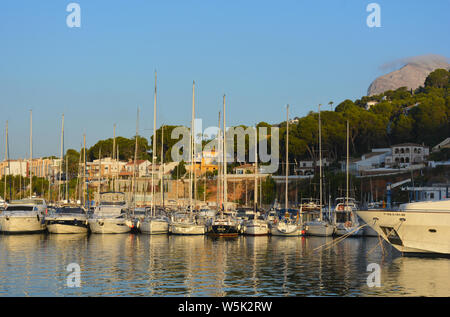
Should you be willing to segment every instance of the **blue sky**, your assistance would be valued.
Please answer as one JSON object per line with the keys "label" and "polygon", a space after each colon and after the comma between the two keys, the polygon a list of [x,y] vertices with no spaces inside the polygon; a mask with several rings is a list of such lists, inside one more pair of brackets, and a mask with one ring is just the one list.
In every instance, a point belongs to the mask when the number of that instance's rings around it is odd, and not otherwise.
{"label": "blue sky", "polygon": [[[340,0],[336,1],[237,1],[233,0],[221,1],[194,0],[190,1],[152,1],[146,0],[112,1],[90,0],[66,1],[61,0],[45,1],[7,0],[0,3],[0,157],[4,157],[4,121],[9,120],[10,158],[27,157],[29,146],[29,109],[33,109],[33,155],[38,156],[58,154],[60,146],[61,114],[65,113],[66,147],[80,149],[83,132],[87,134],[88,147],[98,140],[113,136],[113,123],[117,124],[116,134],[130,138],[135,133],[136,109],[140,107],[140,134],[148,138],[152,134],[154,70],[158,71],[158,124],[190,124],[192,80],[196,81],[197,118],[203,118],[203,127],[216,125],[223,93],[227,94],[227,125],[252,124],[261,121],[275,123],[285,120],[285,104],[290,104],[291,116],[302,116],[317,109],[318,104],[338,103],[348,98],[355,99],[365,95],[371,81],[386,72],[379,67],[396,59],[426,54],[450,55],[448,36],[450,29],[450,0],[422,1],[375,1],[381,6],[381,28],[368,28],[366,6],[373,1]],[[68,28],[66,24],[66,5],[75,1],[81,6],[81,28]]]}

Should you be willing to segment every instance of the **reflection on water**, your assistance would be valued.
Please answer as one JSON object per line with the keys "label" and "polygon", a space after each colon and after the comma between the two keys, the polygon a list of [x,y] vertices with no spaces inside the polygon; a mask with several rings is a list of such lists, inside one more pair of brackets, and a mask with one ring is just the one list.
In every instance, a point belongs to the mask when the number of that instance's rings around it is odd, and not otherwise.
{"label": "reflection on water", "polygon": [[[387,296],[449,296],[450,259],[440,258],[405,258],[385,244],[385,255],[377,245],[380,241],[376,238],[349,238],[336,245],[332,244],[333,239],[329,237],[253,237],[215,238],[204,236],[135,235],[131,234],[109,235],[0,235],[0,296],[164,296]],[[381,268],[381,288],[370,288],[365,284],[369,273],[366,266],[371,263],[378,263]],[[65,270],[70,263],[79,263],[81,270],[81,288],[69,288],[66,283],[70,272]]]}

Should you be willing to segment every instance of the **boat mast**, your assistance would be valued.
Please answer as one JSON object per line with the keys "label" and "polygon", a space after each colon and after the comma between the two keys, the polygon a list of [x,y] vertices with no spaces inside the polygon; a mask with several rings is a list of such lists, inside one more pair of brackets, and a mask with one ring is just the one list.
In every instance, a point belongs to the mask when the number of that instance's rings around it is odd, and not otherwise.
{"label": "boat mast", "polygon": [[193,192],[192,183],[192,178],[195,167],[194,164],[193,149],[194,141],[193,139],[194,133],[195,105],[195,81],[193,81],[192,98],[192,117],[191,121],[190,138],[190,158],[191,162],[189,190],[190,212],[192,216],[192,200],[193,196],[192,190]]}
{"label": "boat mast", "polygon": [[100,204],[100,200],[101,186],[101,146],[99,149],[99,171],[98,188],[98,205]]}
{"label": "boat mast", "polygon": [[30,110],[30,166],[29,170],[30,178],[30,198],[32,198],[32,155],[33,157],[32,152],[32,110]]}
{"label": "boat mast", "polygon": [[258,165],[257,146],[257,129],[255,125],[255,147],[254,151],[255,155],[255,170],[254,175],[255,173],[254,184],[254,209],[255,215],[257,211],[258,193]]}
{"label": "boat mast", "polygon": [[224,93],[223,100],[223,185],[224,195],[223,199],[224,201],[224,210],[226,213],[227,209],[227,158],[226,137],[226,124],[225,99],[225,95]]}
{"label": "boat mast", "polygon": [[84,164],[83,171],[83,205],[86,206],[86,202],[88,198],[87,194],[88,190],[88,186],[86,183],[86,136],[87,135],[83,134],[83,166]]}
{"label": "boat mast", "polygon": [[156,145],[156,117],[157,95],[157,73],[155,69],[155,77],[154,98],[154,102],[153,119],[154,117],[153,124],[153,136],[152,143],[153,141],[152,158],[152,180],[151,184],[152,190],[152,199],[151,214],[153,217],[156,213],[155,212],[155,200],[154,179],[154,169],[155,165]]}
{"label": "boat mast", "polygon": [[[116,141],[116,137],[115,132],[116,128],[116,124],[114,124],[113,127],[113,143],[112,158],[112,162],[115,163],[116,157],[115,158],[116,151],[115,153]],[[115,189],[115,173],[113,173],[112,176],[112,191],[116,190]],[[117,163],[116,166],[117,168]]]}
{"label": "boat mast", "polygon": [[216,146],[217,151],[218,165],[217,186],[217,207],[220,211],[221,209],[221,202],[222,204],[221,197],[221,172],[222,174],[221,165],[221,112],[219,111],[218,129],[217,140],[217,148]]}
{"label": "boat mast", "polygon": [[62,125],[61,134],[60,153],[60,164],[59,173],[58,192],[58,201],[60,204],[61,198],[61,183],[62,167],[64,159],[63,157],[64,139],[64,113],[62,116]]}
{"label": "boat mast", "polygon": [[139,115],[139,106],[137,109],[136,132],[135,149],[134,158],[133,177],[133,207],[136,208],[136,163],[137,157],[138,139],[138,133]]}
{"label": "boat mast", "polygon": [[320,108],[321,105],[319,103],[318,109],[319,107],[319,172],[320,182],[319,180],[320,186],[320,193],[319,197],[320,201],[319,200],[320,210],[320,214],[319,218],[321,222],[323,220],[322,211],[322,204],[323,200],[322,195],[322,158],[321,135],[321,118],[320,113],[321,115]]}
{"label": "boat mast", "polygon": [[289,163],[288,151],[289,147],[289,106],[288,104],[286,109],[287,113],[286,130],[286,164],[285,177],[286,181],[285,188],[285,205],[286,213],[288,210],[288,183]]}
{"label": "boat mast", "polygon": [[164,209],[164,159],[163,155],[164,135],[163,130],[164,132],[164,125],[162,125],[161,128],[161,163],[160,167],[161,183],[161,200],[162,206]]}
{"label": "boat mast", "polygon": [[[5,162],[7,162],[8,166],[8,173],[10,173],[9,159],[8,156],[8,121],[6,121],[6,133],[5,152]],[[4,200],[6,203],[6,199],[7,191],[6,192],[7,185],[7,177],[6,168],[5,166],[5,171],[4,176],[5,174],[4,189]],[[11,198],[11,191],[10,193],[10,200]],[[22,177],[22,176],[23,175],[19,176]]]}
{"label": "boat mast", "polygon": [[349,122],[347,119],[347,136],[346,155],[346,206],[348,206],[349,194]]}

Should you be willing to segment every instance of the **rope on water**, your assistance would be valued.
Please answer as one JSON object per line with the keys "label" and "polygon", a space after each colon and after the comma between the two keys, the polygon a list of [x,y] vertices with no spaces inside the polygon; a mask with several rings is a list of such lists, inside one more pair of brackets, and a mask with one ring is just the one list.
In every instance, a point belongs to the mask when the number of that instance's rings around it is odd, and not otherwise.
{"label": "rope on water", "polygon": [[324,248],[323,250],[327,250],[336,245],[340,242],[344,240],[350,236],[355,232],[364,227],[368,225],[369,224],[366,224],[359,226],[343,235],[338,238],[324,244],[312,250],[314,251]]}

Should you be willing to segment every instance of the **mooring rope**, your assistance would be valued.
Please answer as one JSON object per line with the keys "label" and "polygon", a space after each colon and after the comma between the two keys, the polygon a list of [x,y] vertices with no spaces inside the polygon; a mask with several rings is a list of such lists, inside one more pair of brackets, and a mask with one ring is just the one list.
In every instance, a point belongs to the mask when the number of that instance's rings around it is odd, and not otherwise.
{"label": "mooring rope", "polygon": [[[379,245],[382,249],[383,256],[384,254],[384,249],[382,245],[383,241],[380,235],[378,235],[379,241],[379,243],[374,246],[367,254],[368,255],[370,255]],[[395,231],[398,231],[403,223],[405,221],[400,220],[400,223],[398,227]],[[395,230],[391,230],[387,236],[386,237],[387,240],[390,236],[394,231]],[[377,220],[377,218],[374,222],[374,225]],[[392,229],[394,229],[393,227]]]}
{"label": "mooring rope", "polygon": [[359,226],[343,235],[338,238],[324,244],[312,250],[315,251],[322,248],[326,246],[327,247],[322,250],[327,250],[340,242],[344,240],[350,236],[355,232],[364,227],[368,225],[369,224],[366,224]]}

